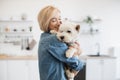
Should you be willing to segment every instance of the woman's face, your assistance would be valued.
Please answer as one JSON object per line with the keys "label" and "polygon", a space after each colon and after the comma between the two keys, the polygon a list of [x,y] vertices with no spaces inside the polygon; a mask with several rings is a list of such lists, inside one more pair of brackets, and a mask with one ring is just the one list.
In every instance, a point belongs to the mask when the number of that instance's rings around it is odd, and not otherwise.
{"label": "woman's face", "polygon": [[49,26],[49,30],[54,30],[58,31],[59,29],[60,23],[61,25],[61,20],[60,13],[57,13],[50,21]]}

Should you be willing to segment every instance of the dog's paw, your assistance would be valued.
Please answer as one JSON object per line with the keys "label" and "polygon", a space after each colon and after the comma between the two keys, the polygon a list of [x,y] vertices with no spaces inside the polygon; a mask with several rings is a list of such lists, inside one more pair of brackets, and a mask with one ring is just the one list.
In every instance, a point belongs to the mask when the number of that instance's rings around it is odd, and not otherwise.
{"label": "dog's paw", "polygon": [[68,80],[74,80],[74,75],[75,77],[74,73],[70,72],[70,70],[66,70],[66,74],[68,78]]}

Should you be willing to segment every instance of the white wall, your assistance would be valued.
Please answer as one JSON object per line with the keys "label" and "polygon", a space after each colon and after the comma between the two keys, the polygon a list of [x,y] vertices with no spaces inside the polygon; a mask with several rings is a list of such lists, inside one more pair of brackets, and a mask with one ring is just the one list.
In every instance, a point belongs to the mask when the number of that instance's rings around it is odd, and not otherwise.
{"label": "white wall", "polygon": [[[13,19],[20,19],[20,16],[24,13],[26,13],[28,15],[28,19],[33,19],[35,24],[34,29],[35,38],[39,40],[39,33],[40,33],[37,21],[37,15],[41,8],[45,7],[44,6],[52,4],[53,5],[57,6],[62,12],[62,16],[74,19],[79,20],[88,15],[91,15],[93,17],[97,17],[103,20],[102,21],[100,24],[101,25],[100,28],[101,29],[100,40],[99,40],[101,44],[102,47],[101,48],[102,53],[106,53],[108,47],[113,46],[120,45],[120,38],[118,34],[120,34],[119,30],[120,30],[119,26],[120,26],[119,22],[120,20],[120,15],[119,17],[120,11],[120,1],[118,0],[90,0],[92,1],[86,0],[52,0],[0,0],[0,19],[10,19],[10,17],[13,17]],[[85,43],[83,41],[81,44],[82,47],[82,43],[84,44]],[[92,41],[88,41],[91,42],[92,44]]]}
{"label": "white wall", "polygon": [[[14,20],[15,19],[20,19],[20,16],[24,13],[26,13],[28,17],[28,19],[30,19],[34,21],[34,28],[33,32],[34,36],[37,41],[39,40],[39,35],[41,31],[40,32],[39,27],[37,21],[37,15],[41,8],[42,8],[47,5],[54,5],[60,9],[62,13],[62,16],[65,17],[72,19],[79,20],[83,19],[86,16],[90,15],[93,17],[97,17],[101,19],[102,20],[100,24],[99,25],[100,30],[100,34],[95,36],[87,35],[81,35],[80,37],[81,47],[85,53],[86,54],[92,53],[94,46],[96,42],[99,42],[101,47],[101,53],[103,54],[107,54],[108,50],[108,48],[114,46],[114,47],[119,46],[120,46],[120,36],[119,38],[120,30],[119,32],[120,28],[120,0],[0,0],[0,20],[5,19],[10,19],[12,16]],[[36,49],[37,51],[37,46]]]}

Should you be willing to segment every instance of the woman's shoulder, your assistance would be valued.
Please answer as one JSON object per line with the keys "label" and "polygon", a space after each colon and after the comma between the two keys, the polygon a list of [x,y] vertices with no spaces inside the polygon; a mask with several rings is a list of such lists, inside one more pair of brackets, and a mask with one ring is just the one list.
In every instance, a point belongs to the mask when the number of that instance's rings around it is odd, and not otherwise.
{"label": "woman's shoulder", "polygon": [[46,33],[42,33],[41,36],[41,40],[44,42],[48,42],[52,44],[59,45],[64,45],[66,44],[58,40],[56,35],[54,34]]}
{"label": "woman's shoulder", "polygon": [[42,33],[41,36],[41,40],[48,41],[50,42],[52,40],[53,41],[57,41],[56,35],[48,33]]}

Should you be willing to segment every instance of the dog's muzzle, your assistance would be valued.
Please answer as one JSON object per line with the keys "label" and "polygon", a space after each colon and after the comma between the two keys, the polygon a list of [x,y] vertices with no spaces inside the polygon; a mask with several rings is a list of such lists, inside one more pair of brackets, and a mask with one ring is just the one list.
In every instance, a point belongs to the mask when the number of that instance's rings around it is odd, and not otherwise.
{"label": "dog's muzzle", "polygon": [[64,38],[64,36],[60,36],[60,39],[63,40]]}

